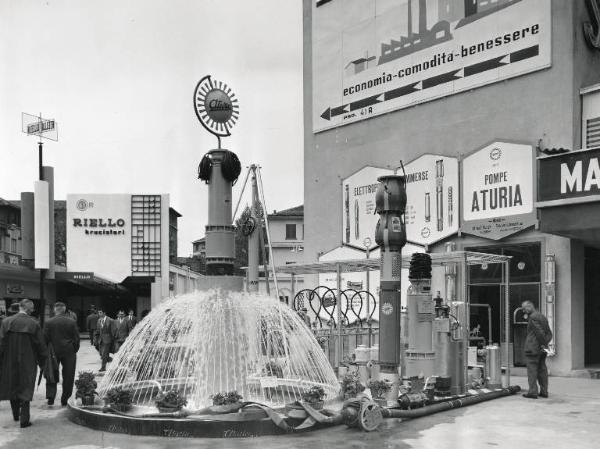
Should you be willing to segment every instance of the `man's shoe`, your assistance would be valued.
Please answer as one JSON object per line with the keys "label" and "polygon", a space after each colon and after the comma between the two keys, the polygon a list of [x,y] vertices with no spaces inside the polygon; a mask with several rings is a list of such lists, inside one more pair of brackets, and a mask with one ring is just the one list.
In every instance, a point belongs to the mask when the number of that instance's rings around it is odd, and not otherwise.
{"label": "man's shoe", "polygon": [[540,397],[544,398],[548,398],[548,393],[540,393],[539,396]]}
{"label": "man's shoe", "polygon": [[99,370],[99,372],[105,372],[106,370],[106,368],[105,367],[101,367]]}
{"label": "man's shoe", "polygon": [[108,362],[112,362],[113,358],[111,357],[109,357],[108,360]]}
{"label": "man's shoe", "polygon": [[54,399],[47,399],[47,404],[50,406],[54,405]]}
{"label": "man's shoe", "polygon": [[20,419],[20,418],[19,414],[13,414],[13,417],[14,421],[19,421]]}
{"label": "man's shoe", "polygon": [[32,425],[32,423],[30,422],[26,422],[28,423],[21,423],[20,426],[22,428],[26,428]]}
{"label": "man's shoe", "polygon": [[522,395],[523,397],[532,399],[536,399],[539,397],[536,395],[532,395],[528,393]]}

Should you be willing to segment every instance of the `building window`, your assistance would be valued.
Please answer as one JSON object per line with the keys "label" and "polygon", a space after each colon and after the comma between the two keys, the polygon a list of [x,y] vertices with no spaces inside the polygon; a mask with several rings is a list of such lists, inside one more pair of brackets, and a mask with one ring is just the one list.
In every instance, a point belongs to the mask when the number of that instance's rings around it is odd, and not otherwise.
{"label": "building window", "polygon": [[296,240],[296,224],[286,224],[286,240]]}
{"label": "building window", "polygon": [[17,252],[17,239],[13,238],[11,238],[11,252],[16,254]]}
{"label": "building window", "polygon": [[597,90],[583,95],[582,122],[582,148],[596,148],[600,147],[600,91]]}

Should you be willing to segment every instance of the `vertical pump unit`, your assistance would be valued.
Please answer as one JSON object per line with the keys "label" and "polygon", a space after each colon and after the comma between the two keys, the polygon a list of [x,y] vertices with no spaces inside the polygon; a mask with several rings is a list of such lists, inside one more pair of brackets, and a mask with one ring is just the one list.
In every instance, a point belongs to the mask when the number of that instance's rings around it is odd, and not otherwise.
{"label": "vertical pump unit", "polygon": [[379,349],[380,377],[390,380],[397,388],[398,380],[398,369],[401,358],[400,333],[401,311],[401,291],[402,249],[406,243],[405,215],[406,201],[406,176],[394,175],[386,175],[378,178],[379,185],[376,192],[376,212],[380,217],[376,227],[375,237],[376,243],[381,247],[381,271],[379,311],[380,323],[380,345]]}

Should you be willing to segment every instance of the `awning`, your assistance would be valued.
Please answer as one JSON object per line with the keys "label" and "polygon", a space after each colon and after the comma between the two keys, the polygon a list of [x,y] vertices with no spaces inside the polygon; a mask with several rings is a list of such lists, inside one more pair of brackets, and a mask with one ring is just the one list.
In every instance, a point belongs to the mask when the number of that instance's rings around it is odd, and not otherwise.
{"label": "awning", "polygon": [[[374,258],[372,259],[359,259],[319,262],[318,263],[298,264],[280,266],[275,268],[277,274],[294,274],[292,275],[327,273],[337,272],[339,266],[341,272],[357,272],[369,270],[379,270],[381,265],[381,258]],[[502,263],[509,261],[512,257],[499,255],[489,254],[467,251],[455,251],[451,252],[430,253],[432,261],[432,266],[446,266],[450,264],[465,262],[468,265],[476,265]],[[402,268],[408,269],[410,266],[411,254],[407,254],[402,256]]]}
{"label": "awning", "polygon": [[120,284],[111,281],[101,277],[91,272],[70,272],[55,272],[55,278],[57,282],[68,282],[93,291],[104,293],[129,292],[126,288]]}

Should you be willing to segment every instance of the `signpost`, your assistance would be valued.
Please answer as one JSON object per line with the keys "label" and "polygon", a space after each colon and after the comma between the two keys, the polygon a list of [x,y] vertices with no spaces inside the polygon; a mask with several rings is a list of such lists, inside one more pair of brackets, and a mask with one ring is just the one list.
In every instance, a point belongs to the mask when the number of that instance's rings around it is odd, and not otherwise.
{"label": "signpost", "polygon": [[[44,197],[48,203],[46,204],[47,208],[40,209],[36,204],[36,210],[47,210],[47,220],[40,222],[41,215],[36,213],[35,232],[35,254],[36,256],[35,265],[40,271],[40,302],[41,306],[40,315],[40,324],[43,325],[45,316],[45,308],[44,281],[47,269],[50,269],[54,262],[50,257],[52,253],[49,246],[52,245],[54,231],[50,225],[53,221],[53,194],[51,197],[48,191],[49,187],[47,182],[51,179],[44,179],[43,166],[43,143],[42,138],[58,141],[58,135],[57,124],[54,119],[44,119],[42,115],[36,116],[22,112],[22,132],[30,136],[38,136],[38,164],[39,172],[38,177],[39,181],[36,185],[36,193],[41,192],[45,192]],[[41,204],[36,198],[36,203]],[[45,259],[43,264],[40,259]],[[43,252],[39,249],[43,246]]]}

